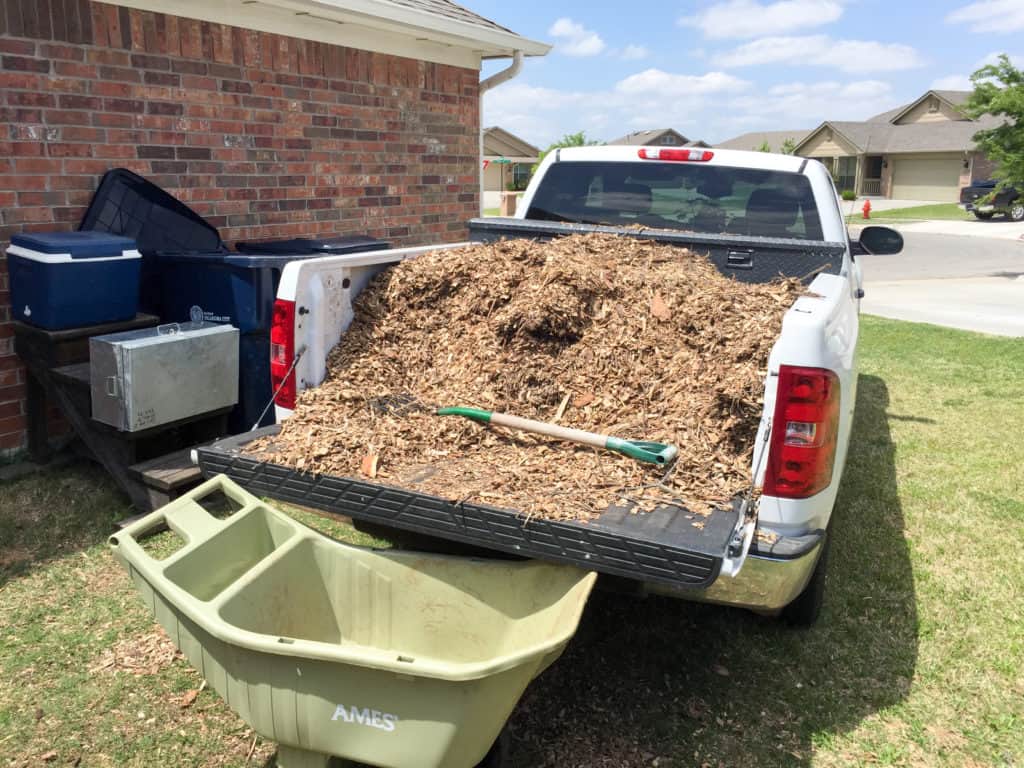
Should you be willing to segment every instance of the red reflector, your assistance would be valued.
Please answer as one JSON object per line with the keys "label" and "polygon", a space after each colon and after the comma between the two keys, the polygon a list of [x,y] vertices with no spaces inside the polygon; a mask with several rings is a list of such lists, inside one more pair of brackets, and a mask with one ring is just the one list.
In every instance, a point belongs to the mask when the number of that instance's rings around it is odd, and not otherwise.
{"label": "red reflector", "polygon": [[295,317],[295,302],[277,299],[274,304],[270,337],[270,370],[272,391],[276,392],[275,401],[276,405],[293,410],[296,402],[296,385],[295,372],[291,369],[294,359],[295,348],[294,341]]}
{"label": "red reflector", "polygon": [[825,369],[781,366],[763,491],[765,495],[787,498],[807,498],[825,489],[831,483],[839,423],[840,383],[835,373]]}
{"label": "red reflector", "polygon": [[638,150],[638,156],[642,159],[668,161],[708,161],[712,159],[714,155],[712,151],[697,149],[642,148]]}

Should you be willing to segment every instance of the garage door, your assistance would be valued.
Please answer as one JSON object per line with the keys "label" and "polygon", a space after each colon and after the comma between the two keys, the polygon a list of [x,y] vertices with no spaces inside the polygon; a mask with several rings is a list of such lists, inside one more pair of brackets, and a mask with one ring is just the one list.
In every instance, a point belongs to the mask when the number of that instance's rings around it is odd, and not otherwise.
{"label": "garage door", "polygon": [[956,202],[959,198],[959,180],[962,162],[958,156],[946,157],[894,159],[893,164],[892,198],[910,200]]}

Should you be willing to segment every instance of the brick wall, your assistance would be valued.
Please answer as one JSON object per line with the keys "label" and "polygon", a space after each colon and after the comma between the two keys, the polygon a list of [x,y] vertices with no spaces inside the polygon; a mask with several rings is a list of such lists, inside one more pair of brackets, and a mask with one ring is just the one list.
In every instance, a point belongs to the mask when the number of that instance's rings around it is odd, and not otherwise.
{"label": "brick wall", "polygon": [[[75,228],[103,171],[120,165],[147,176],[188,203],[219,228],[225,241],[339,232],[366,232],[404,246],[464,238],[464,221],[478,213],[478,71],[464,69],[81,0],[46,0],[36,3],[0,0],[0,249],[15,232]],[[19,448],[24,442],[24,372],[13,354],[6,269],[0,258],[0,451]]]}

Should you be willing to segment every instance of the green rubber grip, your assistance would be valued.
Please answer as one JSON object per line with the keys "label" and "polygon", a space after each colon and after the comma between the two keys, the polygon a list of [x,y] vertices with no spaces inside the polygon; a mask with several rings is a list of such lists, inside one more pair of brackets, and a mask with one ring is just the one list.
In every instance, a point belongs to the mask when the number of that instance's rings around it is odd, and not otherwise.
{"label": "green rubber grip", "polygon": [[492,415],[491,411],[468,407],[446,407],[435,410],[435,415],[442,416],[452,415],[461,416],[482,423],[490,423]]}

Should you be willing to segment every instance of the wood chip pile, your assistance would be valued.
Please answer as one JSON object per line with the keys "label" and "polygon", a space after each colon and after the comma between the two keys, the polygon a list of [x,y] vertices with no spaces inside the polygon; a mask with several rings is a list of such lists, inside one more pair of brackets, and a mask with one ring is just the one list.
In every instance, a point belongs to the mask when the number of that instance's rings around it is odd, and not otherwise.
{"label": "wood chip pile", "polygon": [[[626,498],[649,510],[665,499],[665,488],[695,511],[723,504],[749,486],[752,448],[760,416],[768,353],[779,332],[783,315],[804,288],[796,279],[754,285],[737,282],[720,274],[706,258],[681,248],[610,235],[578,235],[544,243],[515,240],[426,254],[385,271],[357,298],[355,322],[329,356],[326,382],[301,394],[296,411],[273,440],[254,443],[251,450],[261,458],[311,472],[376,477],[379,481],[459,501],[470,500],[555,519],[587,519]],[[680,457],[660,488],[648,488],[666,475],[665,469],[605,451],[433,414],[433,407],[472,406],[627,438],[673,443]]]}

